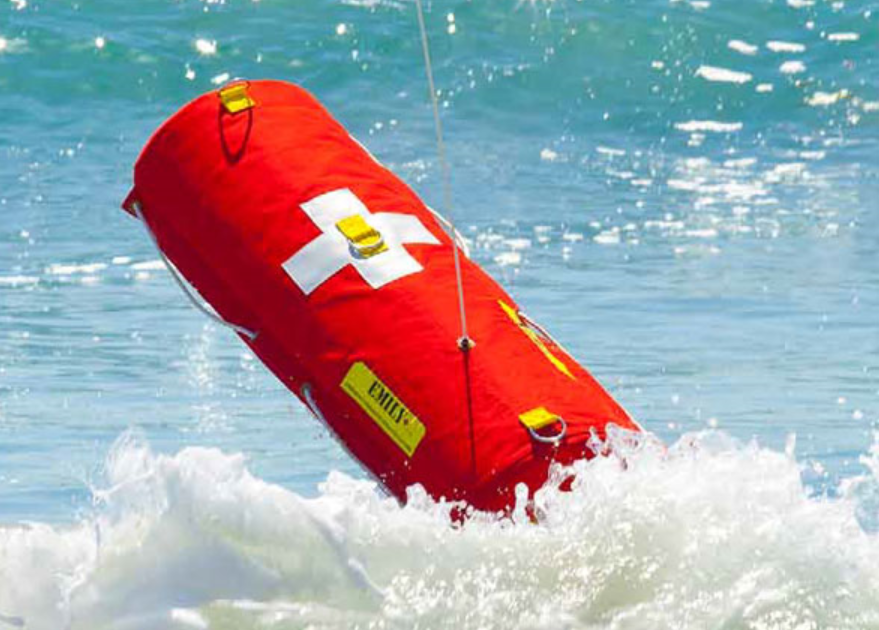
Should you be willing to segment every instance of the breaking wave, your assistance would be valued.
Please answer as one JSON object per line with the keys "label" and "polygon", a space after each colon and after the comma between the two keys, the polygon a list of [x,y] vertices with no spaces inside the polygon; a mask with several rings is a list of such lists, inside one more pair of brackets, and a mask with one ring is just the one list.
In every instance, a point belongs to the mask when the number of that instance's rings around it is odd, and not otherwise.
{"label": "breaking wave", "polygon": [[174,455],[155,454],[137,436],[123,435],[107,458],[105,487],[93,489],[94,515],[63,529],[38,523],[0,528],[0,627],[117,629],[248,628],[582,628],[597,629],[698,628],[799,629],[876,627],[879,621],[879,544],[871,531],[879,505],[879,447],[862,459],[870,473],[846,481],[831,494],[818,495],[803,482],[805,466],[793,457],[793,442],[785,453],[738,442],[718,431],[686,435],[669,448],[653,438],[622,434],[611,437],[616,456],[576,464],[577,481],[570,493],[547,486],[535,497],[540,522],[530,523],[521,504],[510,517],[475,513],[463,526],[450,524],[451,505],[431,500],[415,487],[405,508],[380,493],[372,483],[331,472],[316,498],[307,498],[251,475],[242,456],[205,448],[186,448]]}

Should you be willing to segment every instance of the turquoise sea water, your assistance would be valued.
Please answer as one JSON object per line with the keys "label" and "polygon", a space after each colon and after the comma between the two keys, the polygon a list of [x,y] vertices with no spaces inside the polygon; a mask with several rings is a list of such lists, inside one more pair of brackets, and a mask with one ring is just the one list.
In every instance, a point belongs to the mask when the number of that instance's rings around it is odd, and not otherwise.
{"label": "turquoise sea water", "polygon": [[631,446],[625,472],[614,459],[586,464],[573,494],[545,493],[546,522],[476,520],[461,530],[448,527],[443,509],[418,494],[405,510],[380,495],[339,447],[231,334],[207,322],[182,297],[137,224],[117,208],[131,183],[131,165],[152,130],[188,100],[234,77],[287,79],[310,89],[379,158],[437,207],[441,194],[414,5],[407,0],[140,0],[11,0],[0,5],[0,627],[56,628],[879,628],[879,310],[879,2],[599,0],[431,2],[427,15],[452,171],[455,216],[474,254],[660,441]]}

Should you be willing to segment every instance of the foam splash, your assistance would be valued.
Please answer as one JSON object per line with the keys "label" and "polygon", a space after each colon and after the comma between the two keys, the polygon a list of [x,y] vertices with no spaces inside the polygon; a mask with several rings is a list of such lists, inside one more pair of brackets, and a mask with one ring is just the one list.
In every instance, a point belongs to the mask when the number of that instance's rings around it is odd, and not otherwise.
{"label": "foam splash", "polygon": [[713,66],[703,65],[696,70],[695,76],[700,77],[708,81],[715,82],[726,82],[730,83],[743,84],[751,81],[753,77],[750,73],[737,71]]}
{"label": "foam splash", "polygon": [[698,132],[733,133],[741,130],[744,125],[740,122],[724,122],[709,120],[690,120],[690,121],[674,123],[675,128],[681,131],[692,133]]}
{"label": "foam splash", "polygon": [[744,55],[752,56],[757,54],[759,50],[758,46],[750,44],[742,40],[735,39],[728,41],[727,46],[730,49]]}
{"label": "foam splash", "polygon": [[775,41],[770,41],[766,43],[766,48],[773,52],[780,53],[801,53],[806,50],[806,46],[797,42]]}
{"label": "foam splash", "polygon": [[879,543],[858,521],[875,519],[879,493],[879,446],[863,459],[870,472],[843,485],[840,498],[811,497],[793,455],[736,443],[719,432],[688,435],[668,449],[652,438],[621,434],[610,438],[617,456],[579,463],[573,492],[561,493],[550,484],[534,498],[542,522],[530,524],[520,504],[510,519],[476,513],[462,528],[449,525],[450,505],[434,502],[415,487],[405,508],[382,496],[372,484],[332,472],[317,498],[307,499],[249,474],[242,456],[189,447],[172,456],[153,454],[143,443],[125,436],[107,459],[107,486],[94,492],[98,515],[64,530],[39,524],[0,528],[0,624],[34,629],[331,628],[371,627],[380,628],[773,628],[874,627],[879,621]]}

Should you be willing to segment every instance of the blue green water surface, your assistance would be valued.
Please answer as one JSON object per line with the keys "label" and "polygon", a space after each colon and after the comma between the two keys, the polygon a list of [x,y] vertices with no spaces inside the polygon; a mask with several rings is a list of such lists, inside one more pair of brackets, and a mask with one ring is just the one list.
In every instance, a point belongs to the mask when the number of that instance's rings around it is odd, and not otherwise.
{"label": "blue green water surface", "polygon": [[[845,502],[866,538],[861,556],[879,552],[871,533],[879,524],[875,488],[847,499],[851,484],[872,476],[870,452],[879,415],[879,3],[866,1],[475,0],[430,2],[426,9],[452,174],[455,219],[472,244],[474,256],[568,347],[645,427],[673,446],[701,431],[732,442],[721,449],[742,467],[732,477],[748,477],[762,456],[793,457],[804,502]],[[131,164],[151,132],[186,101],[235,77],[288,79],[310,89],[378,157],[435,206],[440,206],[439,174],[414,4],[401,0],[78,0],[11,0],[0,5],[0,529],[31,521],[58,533],[94,517],[96,494],[125,448],[111,446],[130,429],[154,453],[178,458],[185,447],[212,447],[243,456],[252,475],[306,501],[333,470],[360,478],[359,469],[233,335],[207,322],[183,299],[137,224],[117,208],[131,185]],[[4,591],[4,558],[18,557],[36,543],[0,536],[0,614],[23,614],[50,601]],[[622,615],[645,602],[623,593],[619,606],[593,619],[573,611],[573,627],[631,627]],[[732,627],[811,627],[798,617],[758,626],[742,611],[720,620]],[[446,612],[423,627],[482,620],[511,628],[501,615],[472,618]],[[196,602],[267,597],[230,590]],[[675,623],[661,615],[652,627],[700,627],[697,617]],[[833,586],[876,584],[875,575],[839,578]],[[837,618],[838,627],[869,627],[870,617]],[[706,465],[691,472],[696,486],[718,472]],[[387,600],[375,620],[396,628]],[[351,618],[329,616],[324,627],[350,627]],[[480,610],[481,601],[467,601],[454,611]],[[314,602],[351,611],[317,594]],[[402,579],[390,569],[375,581]],[[115,608],[94,619],[119,619]],[[792,513],[778,502],[777,518]],[[791,547],[813,543],[794,536]],[[672,571],[671,585],[687,581]]]}

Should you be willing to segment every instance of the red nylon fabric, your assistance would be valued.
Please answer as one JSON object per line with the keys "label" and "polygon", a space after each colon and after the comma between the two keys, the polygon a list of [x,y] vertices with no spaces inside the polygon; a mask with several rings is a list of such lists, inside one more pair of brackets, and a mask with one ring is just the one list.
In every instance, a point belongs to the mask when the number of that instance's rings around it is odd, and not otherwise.
{"label": "red nylon fabric", "polygon": [[[163,251],[194,287],[225,319],[259,332],[255,340],[242,339],[294,395],[307,383],[330,428],[349,450],[392,494],[405,501],[406,487],[420,482],[432,497],[465,500],[478,509],[506,509],[512,504],[515,483],[525,482],[533,492],[544,483],[551,461],[567,463],[592,454],[586,445],[592,431],[602,440],[609,422],[634,431],[639,428],[584,368],[548,339],[543,345],[575,378],[565,375],[499,305],[499,299],[516,308],[514,300],[475,263],[461,256],[469,331],[477,346],[463,353],[456,344],[460,329],[451,240],[414,191],[374,160],[310,94],[297,86],[273,81],[256,81],[247,88],[256,106],[233,115],[225,110],[216,91],[201,96],[174,115],[151,138],[134,166],[134,187],[124,207],[136,200]],[[424,268],[374,289],[348,264],[307,295],[281,266],[323,232],[299,205],[340,188],[350,190],[371,211],[414,215],[440,244],[409,244],[402,247]],[[410,457],[341,385],[353,363],[362,361],[423,424],[426,432]],[[567,435],[557,447],[535,441],[519,419],[520,414],[541,406],[566,419]],[[558,424],[542,430],[552,434]]]}

